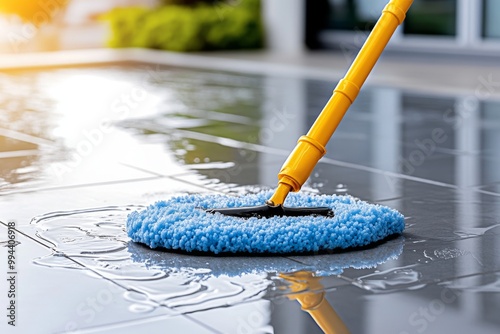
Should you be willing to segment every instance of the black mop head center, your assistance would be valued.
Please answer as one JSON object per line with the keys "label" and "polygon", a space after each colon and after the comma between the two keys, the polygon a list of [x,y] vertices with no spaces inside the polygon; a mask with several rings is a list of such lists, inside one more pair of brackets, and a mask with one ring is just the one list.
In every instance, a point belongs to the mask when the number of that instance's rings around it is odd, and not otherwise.
{"label": "black mop head center", "polygon": [[273,206],[266,204],[264,205],[229,208],[209,209],[205,211],[213,214],[218,213],[229,216],[244,218],[249,218],[253,217],[258,218],[284,217],[284,216],[293,217],[316,216],[333,217],[334,213],[330,207],[295,207]]}

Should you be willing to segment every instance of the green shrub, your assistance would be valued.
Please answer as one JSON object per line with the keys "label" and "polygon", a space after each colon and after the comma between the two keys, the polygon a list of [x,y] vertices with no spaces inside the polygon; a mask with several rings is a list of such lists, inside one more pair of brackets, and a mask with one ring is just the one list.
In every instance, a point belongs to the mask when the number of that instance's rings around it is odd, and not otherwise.
{"label": "green shrub", "polygon": [[220,2],[223,0],[161,0],[160,2],[165,5],[180,5],[191,6],[199,4],[214,4],[218,2]]}
{"label": "green shrub", "polygon": [[[120,8],[115,9],[105,14],[103,19],[108,22],[111,29],[111,37],[108,41],[108,45],[112,47],[139,47],[178,51],[188,51],[261,48],[263,44],[263,31],[260,13],[260,0],[241,0],[237,5],[220,2],[210,5],[200,3],[191,6],[183,5],[166,5],[152,9],[138,7]],[[167,0],[169,1],[182,2],[181,0]]]}

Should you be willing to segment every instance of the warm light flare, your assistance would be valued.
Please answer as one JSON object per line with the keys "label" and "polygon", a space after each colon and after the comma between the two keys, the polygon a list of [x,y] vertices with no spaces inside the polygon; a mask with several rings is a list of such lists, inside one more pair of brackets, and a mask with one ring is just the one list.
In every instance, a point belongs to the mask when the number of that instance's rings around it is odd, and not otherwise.
{"label": "warm light flare", "polygon": [[43,22],[52,19],[57,12],[68,4],[69,0],[0,0],[0,13],[17,16],[23,20],[38,25]]}

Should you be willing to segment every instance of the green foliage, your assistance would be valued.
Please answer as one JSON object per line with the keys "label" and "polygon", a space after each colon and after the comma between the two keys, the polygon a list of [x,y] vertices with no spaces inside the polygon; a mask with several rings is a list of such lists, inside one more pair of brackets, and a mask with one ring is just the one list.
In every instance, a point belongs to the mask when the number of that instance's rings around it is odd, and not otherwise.
{"label": "green foliage", "polygon": [[[112,47],[139,47],[178,51],[189,51],[260,48],[263,43],[263,30],[260,15],[260,0],[240,0],[236,5],[235,2],[219,2],[213,5],[199,4],[190,6],[184,5],[167,5],[152,9],[138,7],[120,8],[115,9],[105,14],[103,19],[109,23],[111,30],[111,37],[107,43]],[[168,0],[172,1],[181,2],[181,0]]]}
{"label": "green foliage", "polygon": [[161,0],[161,3],[165,5],[182,5],[191,6],[199,4],[214,4],[218,2],[220,2],[223,0]]}

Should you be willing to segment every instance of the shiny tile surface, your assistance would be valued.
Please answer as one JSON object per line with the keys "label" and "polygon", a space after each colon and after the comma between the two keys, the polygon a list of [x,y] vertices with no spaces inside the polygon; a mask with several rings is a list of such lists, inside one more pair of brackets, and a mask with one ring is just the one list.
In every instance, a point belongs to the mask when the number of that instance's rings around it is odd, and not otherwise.
{"label": "shiny tile surface", "polygon": [[[496,311],[500,305],[500,189],[499,156],[500,103],[478,95],[428,94],[395,87],[372,86],[363,90],[327,146],[328,152],[316,168],[303,189],[324,194],[348,194],[400,210],[407,217],[405,234],[366,248],[328,254],[308,254],[284,256],[208,256],[172,253],[149,249],[128,241],[124,225],[127,213],[161,199],[185,193],[219,193],[242,194],[276,186],[276,174],[300,135],[306,132],[329,97],[335,83],[305,78],[264,76],[216,71],[204,71],[148,64],[14,71],[1,73],[0,180],[0,242],[5,246],[8,222],[16,221],[19,259],[19,330],[64,333],[77,329],[84,333],[135,333],[143,330],[194,333],[315,333],[346,329],[353,333],[428,333],[461,332],[497,333],[500,329]],[[87,301],[94,296],[107,303],[84,311]],[[3,320],[0,331],[10,333],[12,329]]]}

